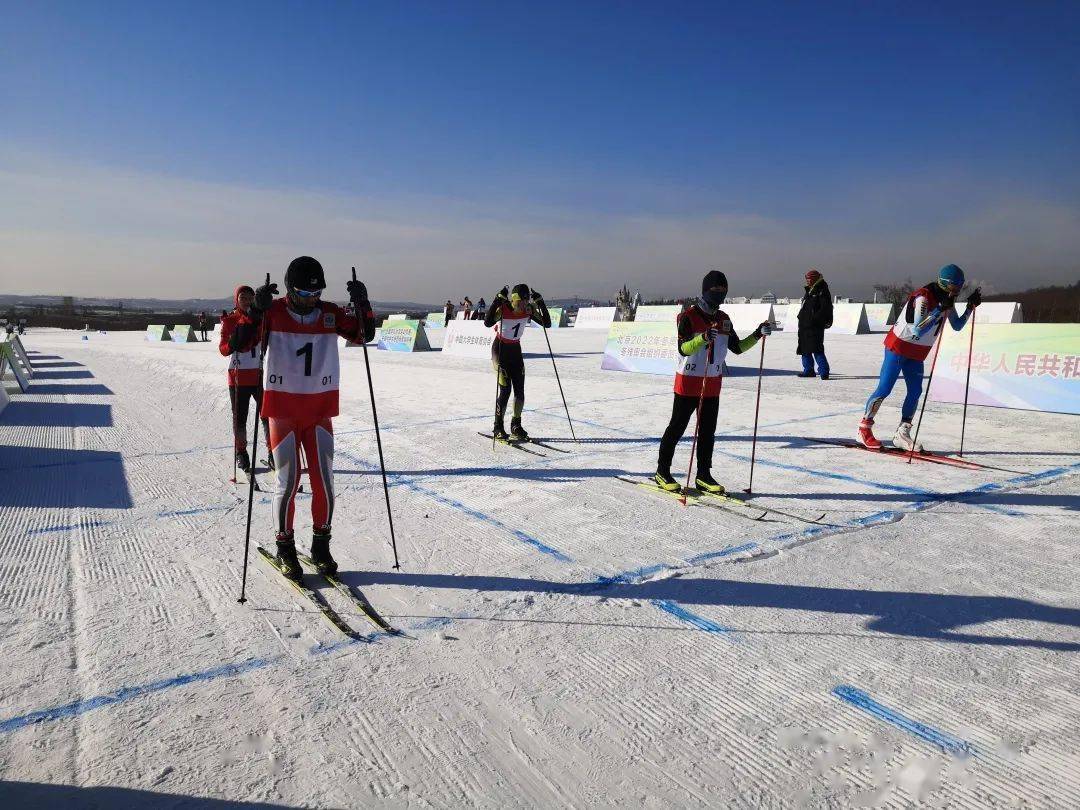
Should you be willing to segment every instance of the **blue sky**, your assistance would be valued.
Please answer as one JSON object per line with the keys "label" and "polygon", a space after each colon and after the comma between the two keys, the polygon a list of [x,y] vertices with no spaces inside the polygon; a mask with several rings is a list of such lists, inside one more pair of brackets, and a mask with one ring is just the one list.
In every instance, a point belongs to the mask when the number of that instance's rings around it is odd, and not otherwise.
{"label": "blue sky", "polygon": [[649,295],[685,294],[711,266],[729,272],[733,294],[793,293],[806,266],[820,266],[838,292],[865,293],[874,281],[925,276],[951,260],[998,290],[1080,276],[1080,3],[315,3],[173,4],[7,3],[0,33],[0,240],[0,283],[14,292],[205,295],[231,290],[235,277],[280,271],[293,255],[312,252],[343,280],[350,263],[368,272],[376,297],[444,300],[525,278],[551,295],[608,295],[625,281]]}

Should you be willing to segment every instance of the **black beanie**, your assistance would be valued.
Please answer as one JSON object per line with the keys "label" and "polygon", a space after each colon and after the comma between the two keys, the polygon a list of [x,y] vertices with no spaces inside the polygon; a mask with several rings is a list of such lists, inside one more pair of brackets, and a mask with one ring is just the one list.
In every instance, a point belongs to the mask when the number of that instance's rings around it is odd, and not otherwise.
{"label": "black beanie", "polygon": [[702,283],[702,295],[711,288],[718,286],[728,287],[728,282],[724,273],[720,271],[713,270],[708,272],[704,277]]}

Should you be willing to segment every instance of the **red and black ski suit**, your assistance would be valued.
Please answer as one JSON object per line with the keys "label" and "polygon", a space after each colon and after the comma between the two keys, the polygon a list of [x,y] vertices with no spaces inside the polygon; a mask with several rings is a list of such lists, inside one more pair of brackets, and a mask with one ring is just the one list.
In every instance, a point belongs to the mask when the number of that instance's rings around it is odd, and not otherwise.
{"label": "red and black ski suit", "polygon": [[295,496],[300,483],[302,449],[312,490],[312,528],[328,532],[332,520],[334,503],[333,474],[334,439],[331,418],[339,413],[339,373],[338,336],[357,342],[369,342],[375,335],[375,315],[369,308],[358,317],[330,302],[321,302],[309,313],[301,314],[289,308],[287,297],[276,299],[263,315],[258,332],[245,330],[249,349],[261,340],[266,347],[263,412],[269,421],[269,435],[276,468],[277,490],[273,499],[273,519],[277,534],[291,536],[295,511]]}
{"label": "red and black ski suit", "polygon": [[[238,327],[245,324],[253,330],[255,324],[250,315],[240,309],[238,298],[242,290],[252,291],[250,287],[241,284],[234,293],[234,310],[222,318],[220,334],[219,350],[222,355],[230,358],[227,374],[232,416],[234,447],[235,452],[247,450],[247,419],[250,400],[261,403],[262,395],[262,384],[260,373],[261,343],[246,350],[237,349]],[[269,435],[266,418],[263,413],[263,429],[269,453]]]}

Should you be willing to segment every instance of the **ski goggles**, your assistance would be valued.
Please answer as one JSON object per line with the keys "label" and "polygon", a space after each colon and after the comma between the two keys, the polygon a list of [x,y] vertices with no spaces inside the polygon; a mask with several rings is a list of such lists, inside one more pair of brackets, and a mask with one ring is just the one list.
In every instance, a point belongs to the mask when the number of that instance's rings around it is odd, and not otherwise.
{"label": "ski goggles", "polygon": [[314,290],[310,291],[297,288],[293,288],[292,292],[298,296],[305,299],[312,298],[317,298],[321,297],[323,290]]}
{"label": "ski goggles", "polygon": [[941,288],[951,296],[954,296],[961,292],[964,286],[963,284],[956,284],[944,279],[939,279],[938,283]]}

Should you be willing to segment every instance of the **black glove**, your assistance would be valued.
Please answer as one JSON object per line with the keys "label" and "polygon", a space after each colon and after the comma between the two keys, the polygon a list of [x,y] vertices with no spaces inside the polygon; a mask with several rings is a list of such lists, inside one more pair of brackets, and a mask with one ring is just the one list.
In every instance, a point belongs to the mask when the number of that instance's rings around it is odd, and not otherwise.
{"label": "black glove", "polygon": [[973,308],[978,306],[982,303],[981,288],[977,288],[968,296],[967,303],[968,307]]}
{"label": "black glove", "polygon": [[506,300],[509,298],[509,290],[508,286],[504,286],[496,295],[496,299],[500,298]]}
{"label": "black glove", "polygon": [[534,302],[539,302],[543,300],[543,295],[536,290],[534,288],[531,292],[531,300]]}
{"label": "black glove", "polygon": [[267,311],[273,303],[274,298],[278,295],[279,292],[277,283],[269,283],[261,286],[256,290],[254,298],[253,309],[260,314]]}
{"label": "black glove", "polygon": [[358,311],[370,308],[367,289],[365,284],[361,281],[357,280],[351,280],[347,282],[347,289],[350,301]]}

